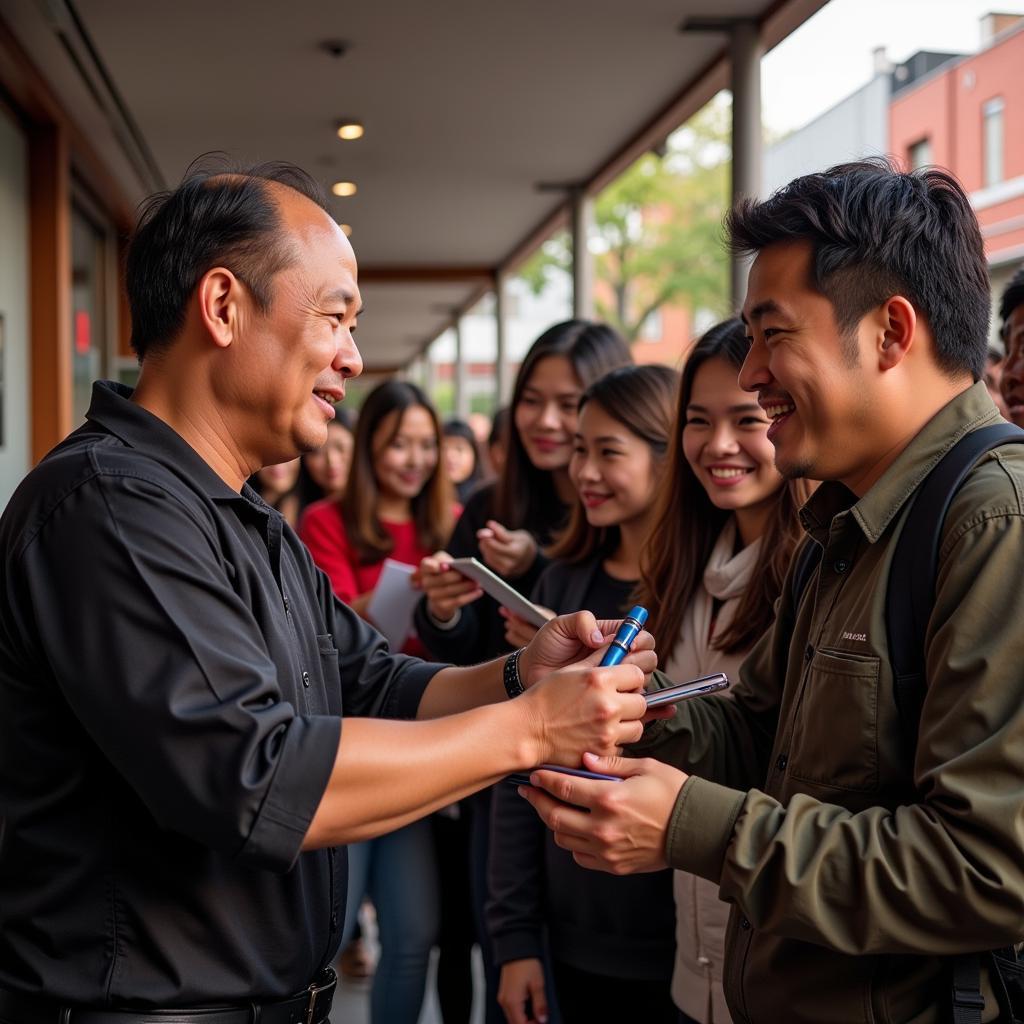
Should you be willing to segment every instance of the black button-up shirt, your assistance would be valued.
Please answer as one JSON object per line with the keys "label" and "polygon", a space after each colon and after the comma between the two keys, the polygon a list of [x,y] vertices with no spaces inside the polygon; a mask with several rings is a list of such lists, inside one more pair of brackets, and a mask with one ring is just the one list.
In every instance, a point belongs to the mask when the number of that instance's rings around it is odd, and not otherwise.
{"label": "black button-up shirt", "polygon": [[440,667],[390,653],[382,637],[339,601],[292,530],[250,489],[233,492],[174,430],[135,404],[120,385],[96,384],[87,423],[47,456],[19,487],[0,520],[0,985],[87,1004],[196,1005],[285,996],[305,987],[336,951],[345,904],[345,850],[299,851],[334,764],[343,715],[413,717],[428,681]]}

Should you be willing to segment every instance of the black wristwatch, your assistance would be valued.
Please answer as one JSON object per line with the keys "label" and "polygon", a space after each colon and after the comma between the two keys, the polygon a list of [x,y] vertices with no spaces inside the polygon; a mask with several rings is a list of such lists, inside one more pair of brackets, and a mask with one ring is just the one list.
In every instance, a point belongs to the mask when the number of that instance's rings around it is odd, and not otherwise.
{"label": "black wristwatch", "polygon": [[525,692],[525,687],[522,682],[519,672],[518,663],[524,648],[518,648],[507,657],[503,670],[503,681],[506,692],[509,699],[514,698]]}

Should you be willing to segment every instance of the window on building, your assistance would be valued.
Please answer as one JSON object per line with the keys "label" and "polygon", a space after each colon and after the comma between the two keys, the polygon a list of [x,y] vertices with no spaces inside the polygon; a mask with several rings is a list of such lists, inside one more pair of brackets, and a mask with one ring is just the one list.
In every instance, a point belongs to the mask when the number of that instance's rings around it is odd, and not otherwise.
{"label": "window on building", "polygon": [[915,170],[932,164],[932,151],[931,140],[926,137],[909,146],[908,151],[908,162],[911,170]]}
{"label": "window on building", "polygon": [[1000,96],[987,102],[982,106],[983,123],[984,183],[986,187],[998,184],[1004,180],[1004,100]]}

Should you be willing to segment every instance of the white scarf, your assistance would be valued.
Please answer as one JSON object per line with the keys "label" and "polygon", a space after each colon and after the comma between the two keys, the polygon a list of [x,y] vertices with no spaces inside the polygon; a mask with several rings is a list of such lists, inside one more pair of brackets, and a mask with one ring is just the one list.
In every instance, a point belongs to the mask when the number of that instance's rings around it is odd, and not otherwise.
{"label": "white scarf", "polygon": [[[665,667],[666,674],[674,680],[681,681],[718,671],[725,671],[732,678],[744,656],[730,656],[711,646],[711,641],[723,633],[732,621],[741,596],[750,581],[761,547],[760,538],[735,554],[736,522],[733,516],[724,527],[712,551],[703,575],[703,584],[696,592],[684,616],[680,634]],[[723,603],[719,607],[712,637],[711,630],[715,599]]]}

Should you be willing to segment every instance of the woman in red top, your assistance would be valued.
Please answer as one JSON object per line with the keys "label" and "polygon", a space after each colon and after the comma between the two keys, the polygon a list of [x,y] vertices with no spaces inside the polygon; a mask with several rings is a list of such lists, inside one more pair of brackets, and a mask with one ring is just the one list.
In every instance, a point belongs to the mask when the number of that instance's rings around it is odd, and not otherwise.
{"label": "woman in red top", "polygon": [[[421,559],[446,544],[460,510],[453,497],[453,489],[440,464],[440,426],[435,412],[423,392],[413,384],[389,380],[369,394],[358,417],[352,466],[344,497],[327,499],[308,507],[298,530],[318,566],[328,574],[336,595],[365,617],[386,558],[417,567]],[[402,648],[407,653],[429,656],[415,640]]]}
{"label": "woman in red top", "polygon": [[[327,573],[337,595],[365,618],[385,559],[390,558],[413,566],[446,544],[460,508],[454,503],[452,487],[439,461],[441,429],[435,412],[421,389],[409,383],[388,380],[369,394],[358,417],[352,470],[342,499],[328,499],[309,506],[298,530],[318,566]],[[419,1018],[431,948],[437,939],[439,920],[438,880],[431,822],[429,817],[368,842],[349,847],[349,916],[343,933],[343,948],[354,931],[356,912],[368,892],[377,911],[381,952],[371,991],[371,1024],[407,1024]],[[406,653],[427,654],[413,634],[402,647]]]}

